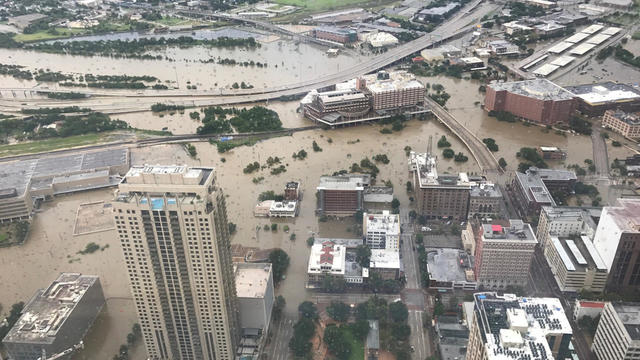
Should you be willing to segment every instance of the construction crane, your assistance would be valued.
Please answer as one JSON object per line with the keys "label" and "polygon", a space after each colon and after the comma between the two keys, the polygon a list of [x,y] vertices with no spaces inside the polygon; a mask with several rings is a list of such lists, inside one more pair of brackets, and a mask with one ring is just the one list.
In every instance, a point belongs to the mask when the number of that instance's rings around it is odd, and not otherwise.
{"label": "construction crane", "polygon": [[42,351],[42,355],[36,360],[54,360],[59,359],[76,351],[80,349],[83,349],[84,347],[83,341],[81,341],[77,344],[72,346],[72,347],[50,357],[47,357],[46,351],[43,347]]}
{"label": "construction crane", "polygon": [[428,156],[432,156],[432,142],[433,138],[432,135],[429,135],[429,137],[427,149],[427,154]]}

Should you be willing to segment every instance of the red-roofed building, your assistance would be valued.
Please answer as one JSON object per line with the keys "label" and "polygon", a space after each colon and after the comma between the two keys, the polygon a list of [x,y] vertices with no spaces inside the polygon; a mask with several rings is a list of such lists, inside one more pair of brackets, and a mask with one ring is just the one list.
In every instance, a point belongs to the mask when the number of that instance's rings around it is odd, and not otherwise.
{"label": "red-roofed building", "polygon": [[602,313],[605,303],[606,302],[596,301],[586,301],[576,300],[574,307],[574,312],[573,316],[574,320],[579,320],[585,316],[589,316],[594,318]]}

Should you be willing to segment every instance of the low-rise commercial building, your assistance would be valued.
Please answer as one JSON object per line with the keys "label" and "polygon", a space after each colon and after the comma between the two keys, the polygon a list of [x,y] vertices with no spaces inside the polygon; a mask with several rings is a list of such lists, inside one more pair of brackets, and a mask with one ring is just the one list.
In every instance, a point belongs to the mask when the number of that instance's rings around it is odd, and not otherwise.
{"label": "low-rise commercial building", "polygon": [[554,200],[549,191],[540,177],[528,171],[525,173],[516,172],[512,183],[512,187],[515,198],[514,204],[524,213],[530,215],[538,213],[543,206],[556,206],[555,200]]}
{"label": "low-rise commercial building", "polygon": [[549,243],[544,249],[544,255],[558,286],[561,291],[566,292],[578,293],[583,290],[599,293],[604,291],[607,282],[608,272],[607,267],[593,244],[589,238],[585,236],[574,237],[570,239],[552,236]]}
{"label": "low-rise commercial building", "polygon": [[321,176],[319,184],[317,188],[318,194],[318,203],[317,212],[322,215],[335,216],[351,216],[359,211],[363,211],[364,193],[364,189],[370,185],[370,176],[366,174],[350,174],[352,175],[330,176]]}
{"label": "low-rise commercial building", "polygon": [[372,249],[385,249],[399,251],[400,227],[400,216],[397,214],[390,214],[389,211],[383,211],[382,214],[363,213],[363,233],[367,246]]}
{"label": "low-rise commercial building", "polygon": [[356,79],[356,89],[368,95],[371,99],[372,110],[375,111],[412,107],[417,105],[423,103],[425,94],[425,86],[415,78],[415,76],[405,71],[396,71],[392,72],[380,71],[378,73],[370,75],[366,75]]}
{"label": "low-rise commercial building", "polygon": [[640,111],[640,91],[632,86],[623,83],[605,82],[597,84],[589,84],[565,87],[565,89],[572,93],[579,100],[578,105],[578,110],[588,115],[593,116],[602,115],[606,110],[613,109],[619,109],[628,112]]}
{"label": "low-rise commercial building", "polygon": [[528,173],[539,176],[549,191],[552,193],[562,192],[566,194],[571,194],[574,192],[577,179],[575,172],[567,170],[553,169],[547,169],[532,167],[527,170]]}
{"label": "low-rise commercial building", "polygon": [[508,286],[525,286],[529,279],[529,270],[536,246],[538,242],[530,225],[521,220],[511,219],[500,224],[496,222],[489,224],[478,224],[474,230],[475,240],[475,273],[478,284],[488,288],[504,289]]}
{"label": "low-rise commercial building", "polygon": [[456,2],[452,2],[443,6],[435,7],[430,8],[419,11],[417,15],[415,16],[415,20],[420,22],[439,21],[443,20],[450,15],[460,7],[460,3]]}
{"label": "low-rise commercial building", "polygon": [[636,113],[627,113],[621,110],[606,110],[602,119],[602,127],[609,128],[627,138],[634,140],[640,139],[640,115]]}
{"label": "low-rise commercial building", "polygon": [[335,27],[325,26],[315,28],[312,32],[314,37],[318,39],[326,40],[343,44],[352,43],[357,41],[357,34],[354,30]]}
{"label": "low-rise commercial building", "polygon": [[548,125],[559,123],[567,123],[571,114],[575,110],[576,103],[573,94],[559,86],[545,79],[536,79],[521,81],[490,84],[487,88],[484,104],[485,111],[503,111],[508,112],[518,117],[537,123]]}
{"label": "low-rise commercial building", "polygon": [[433,289],[454,290],[454,289],[463,290],[476,290],[477,284],[474,273],[474,259],[464,251],[456,249],[441,248],[427,253],[427,261],[430,283],[429,287]]}
{"label": "low-rise commercial building", "polygon": [[640,351],[640,303],[633,303],[607,302],[604,307],[594,338],[592,346],[592,350],[595,354],[598,360],[615,360],[632,359],[637,358]]}
{"label": "low-rise commercial building", "polygon": [[239,345],[238,354],[242,357],[257,357],[266,340],[270,323],[273,306],[275,300],[272,267],[271,263],[234,263],[234,270],[239,312],[239,319],[242,330],[242,336]]}
{"label": "low-rise commercial building", "polygon": [[298,213],[298,201],[285,201],[281,202],[275,201],[271,203],[269,210],[269,217],[296,217]]}
{"label": "low-rise commercial building", "polygon": [[127,148],[77,153],[70,155],[48,157],[0,163],[0,176],[2,183],[0,190],[0,222],[29,219],[32,215],[34,198],[46,200],[58,195],[113,186],[118,185],[121,176],[129,170],[129,153]]}
{"label": "low-rise commercial building", "polygon": [[573,319],[576,321],[581,319],[586,316],[593,318],[595,318],[602,313],[603,307],[604,309],[605,302],[599,301],[588,301],[576,300],[574,304]]}
{"label": "low-rise commercial building", "polygon": [[566,159],[566,152],[562,150],[557,147],[543,146],[539,146],[537,150],[540,156],[545,160],[562,160]]}
{"label": "low-rise commercial building", "polygon": [[99,278],[92,275],[83,275],[76,273],[63,273],[45,289],[38,290],[32,300],[25,305],[20,317],[2,341],[11,360],[31,360],[40,358],[44,352],[49,356],[59,354],[69,349],[75,349],[83,340],[105,303],[105,300]]}
{"label": "low-rise commercial building", "polygon": [[325,277],[329,277],[341,279],[346,283],[352,285],[362,284],[369,275],[369,268],[363,268],[357,263],[355,253],[348,251],[348,249],[357,243],[362,244],[362,239],[316,239],[314,244],[311,248],[307,272],[308,281],[306,287],[311,288],[322,287]]}
{"label": "low-rise commercial building", "polygon": [[400,258],[400,252],[395,250],[379,249],[371,249],[370,266],[369,271],[372,273],[378,273],[383,280],[395,280],[399,279],[402,272],[402,268]]}
{"label": "low-rise commercial building", "polygon": [[421,215],[431,218],[451,218],[461,220],[467,219],[471,184],[466,173],[461,173],[457,175],[439,175],[436,166],[436,157],[430,154],[410,152],[409,169],[410,175],[413,179],[414,192],[417,204],[417,212]]}
{"label": "low-rise commercial building", "polygon": [[569,347],[572,336],[572,330],[559,298],[545,298],[517,297],[512,294],[505,294],[501,296],[495,293],[474,293],[474,313],[470,329],[469,341],[466,360],[489,360],[524,359],[539,360],[566,359],[569,355]]}
{"label": "low-rise commercial building", "polygon": [[502,204],[502,193],[499,187],[493,183],[483,182],[481,183],[475,183],[470,190],[469,212],[468,214],[469,218],[476,217],[488,217],[493,216],[502,212],[501,202]]}
{"label": "low-rise commercial building", "polygon": [[288,182],[285,186],[284,199],[287,201],[297,201],[301,199],[300,184],[299,182],[291,181],[292,182]]}
{"label": "low-rise commercial building", "polygon": [[604,207],[594,238],[594,245],[604,261],[609,272],[608,289],[619,291],[640,291],[640,199],[618,199],[618,206],[612,206]]}

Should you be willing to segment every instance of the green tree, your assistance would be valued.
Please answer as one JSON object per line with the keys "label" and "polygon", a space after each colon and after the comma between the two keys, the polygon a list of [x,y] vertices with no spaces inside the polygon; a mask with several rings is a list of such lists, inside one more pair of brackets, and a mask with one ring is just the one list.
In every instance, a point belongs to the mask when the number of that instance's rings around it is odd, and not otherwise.
{"label": "green tree", "polygon": [[314,335],[315,331],[315,323],[310,319],[306,317],[302,317],[294,326],[294,335],[299,336],[306,339],[310,339]]}
{"label": "green tree", "polygon": [[317,310],[316,306],[311,302],[310,301],[307,301],[303,302],[299,305],[298,310],[301,316],[310,319],[315,319],[318,317]]}
{"label": "green tree", "polygon": [[365,268],[369,268],[370,266],[371,249],[366,245],[362,244],[364,245],[358,245],[356,249],[356,261],[361,267]]}
{"label": "green tree", "polygon": [[499,166],[504,169],[507,167],[507,163],[505,159],[502,156],[498,161]]}
{"label": "green tree", "polygon": [[312,347],[312,343],[308,339],[298,336],[294,335],[291,339],[289,343],[289,347],[297,357],[302,357],[309,353]]}
{"label": "green tree", "polygon": [[369,324],[367,320],[359,319],[361,320],[356,320],[356,322],[350,324],[351,329],[353,336],[361,341],[365,339],[370,329]]}
{"label": "green tree", "polygon": [[447,148],[451,146],[450,142],[448,142],[448,141],[444,135],[439,139],[439,140],[437,143],[437,147],[440,148]]}
{"label": "green tree", "polygon": [[451,148],[447,148],[443,150],[443,157],[447,159],[453,158],[455,155],[455,154],[454,150],[450,149]]}
{"label": "green tree", "polygon": [[397,322],[405,322],[408,318],[408,311],[407,307],[403,302],[399,301],[395,301],[390,304],[388,308],[390,317],[392,321]]}
{"label": "green tree", "polygon": [[339,322],[343,322],[347,321],[350,315],[350,306],[342,302],[336,301],[332,301],[330,305],[328,306],[326,310],[329,316],[334,320]]}
{"label": "green tree", "polygon": [[273,318],[276,320],[280,319],[282,315],[282,313],[286,305],[286,301],[284,297],[280,295],[275,298],[272,313]]}
{"label": "green tree", "polygon": [[290,259],[288,255],[284,250],[280,249],[274,249],[269,255],[268,263],[269,261],[272,265],[272,268],[274,283],[277,284],[282,280],[285,273],[290,263]]}
{"label": "green tree", "polygon": [[330,325],[325,328],[323,340],[327,347],[330,352],[339,359],[344,360],[348,359],[351,353],[351,347],[350,343],[346,339],[341,329],[334,325]]}
{"label": "green tree", "polygon": [[411,333],[411,328],[405,323],[393,323],[391,327],[392,331],[392,335],[395,339],[403,341],[408,339]]}
{"label": "green tree", "polygon": [[397,198],[393,198],[392,202],[391,203],[392,208],[397,209],[399,208],[400,204],[399,200]]}

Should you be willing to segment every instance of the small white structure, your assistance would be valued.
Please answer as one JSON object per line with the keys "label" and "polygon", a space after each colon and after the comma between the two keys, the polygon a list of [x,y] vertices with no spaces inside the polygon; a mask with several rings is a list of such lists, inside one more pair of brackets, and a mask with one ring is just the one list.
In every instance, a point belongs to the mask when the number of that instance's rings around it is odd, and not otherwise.
{"label": "small white structure", "polygon": [[297,201],[291,201],[279,202],[275,201],[270,204],[269,215],[271,217],[296,217],[298,208]]}
{"label": "small white structure", "polygon": [[379,32],[375,33],[372,33],[367,36],[367,41],[372,47],[376,48],[392,46],[398,44],[398,39],[394,36],[388,33],[384,32]]}
{"label": "small white structure", "polygon": [[383,211],[383,214],[363,214],[363,231],[366,238],[367,245],[372,249],[385,249],[399,251],[400,219],[398,214],[390,214],[389,211]]}
{"label": "small white structure", "polygon": [[259,217],[268,217],[269,215],[270,209],[272,205],[275,201],[273,200],[267,200],[265,201],[259,202],[254,209],[254,216]]}

